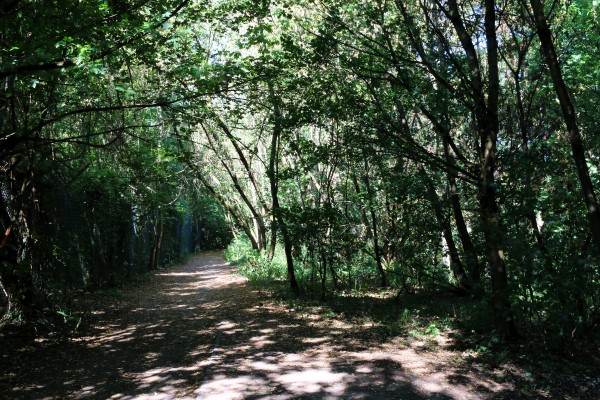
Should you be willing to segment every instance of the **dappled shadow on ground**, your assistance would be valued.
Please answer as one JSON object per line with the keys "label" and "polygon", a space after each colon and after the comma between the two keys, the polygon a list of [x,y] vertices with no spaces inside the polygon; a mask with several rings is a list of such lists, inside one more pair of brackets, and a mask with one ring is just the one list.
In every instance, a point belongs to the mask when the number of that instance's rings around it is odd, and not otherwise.
{"label": "dappled shadow on ground", "polygon": [[[215,254],[206,254],[193,259],[187,264],[159,274],[146,284],[126,291],[120,296],[103,298],[92,314],[93,322],[83,333],[64,341],[41,340],[29,341],[3,336],[0,350],[0,397],[12,399],[209,399],[347,399],[496,399],[514,397],[515,389],[511,382],[501,382],[488,372],[456,360],[461,354],[449,350],[441,336],[435,351],[429,351],[431,344],[381,336],[381,325],[344,318],[334,318],[327,313],[296,309],[282,302],[271,301],[268,295],[252,288]],[[373,299],[376,308],[384,306]]]}
{"label": "dappled shadow on ground", "polygon": [[12,340],[19,348],[1,349],[3,374],[0,378],[0,394],[15,399],[110,398],[114,399],[149,398],[162,399],[193,395],[192,391],[199,386],[203,371],[203,365],[212,349],[218,317],[218,303],[209,299],[211,294],[225,286],[243,282],[221,258],[215,255],[204,255],[183,266],[158,274],[144,285],[125,291],[123,295],[102,298],[98,309],[92,310],[91,325],[84,333],[60,342],[37,340],[32,342]]}
{"label": "dappled shadow on ground", "polygon": [[[377,326],[362,326],[310,312],[288,309],[282,304],[274,303],[258,304],[242,310],[231,319],[223,322],[221,327],[222,339],[199,393],[204,399],[234,399],[238,398],[261,399],[319,398],[394,399],[475,399],[492,397],[512,388],[497,383],[488,378],[468,374],[460,369],[452,367],[445,358],[436,353],[432,356],[421,354],[412,347],[381,341]],[[451,382],[446,378],[452,372],[464,378],[460,382]],[[476,383],[480,389],[471,392]]]}

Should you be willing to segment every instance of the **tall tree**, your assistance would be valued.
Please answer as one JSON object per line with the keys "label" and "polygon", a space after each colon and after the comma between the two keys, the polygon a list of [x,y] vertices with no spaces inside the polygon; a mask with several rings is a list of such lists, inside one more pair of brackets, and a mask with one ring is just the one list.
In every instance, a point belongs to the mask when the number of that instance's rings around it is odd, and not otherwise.
{"label": "tall tree", "polygon": [[567,127],[569,142],[571,146],[572,155],[576,168],[587,211],[588,220],[590,225],[592,236],[598,252],[600,253],[600,211],[593,184],[591,180],[585,154],[585,148],[581,135],[574,106],[570,96],[568,88],[564,80],[559,61],[552,38],[551,31],[547,21],[543,3],[539,0],[531,0],[530,3],[537,32],[545,59],[548,66],[559,102],[564,121]]}

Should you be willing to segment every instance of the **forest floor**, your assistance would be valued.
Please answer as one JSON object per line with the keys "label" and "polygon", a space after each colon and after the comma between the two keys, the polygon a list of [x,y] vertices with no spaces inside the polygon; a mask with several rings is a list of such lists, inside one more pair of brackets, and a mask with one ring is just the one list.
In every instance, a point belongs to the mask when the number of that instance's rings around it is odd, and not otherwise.
{"label": "forest floor", "polygon": [[[250,284],[216,253],[204,253],[177,267],[162,271],[130,288],[82,297],[76,306],[86,311],[69,334],[47,332],[25,337],[15,329],[0,330],[0,399],[11,399],[257,399],[518,399],[525,398],[596,399],[600,391],[599,368],[559,362],[549,368],[544,361],[525,360],[521,363],[495,357],[489,359],[480,355],[482,349],[469,349],[457,344],[456,331],[434,327],[417,334],[387,327],[370,318],[361,318],[332,306],[281,300],[271,291]],[[391,299],[371,297],[359,299],[372,310]]]}

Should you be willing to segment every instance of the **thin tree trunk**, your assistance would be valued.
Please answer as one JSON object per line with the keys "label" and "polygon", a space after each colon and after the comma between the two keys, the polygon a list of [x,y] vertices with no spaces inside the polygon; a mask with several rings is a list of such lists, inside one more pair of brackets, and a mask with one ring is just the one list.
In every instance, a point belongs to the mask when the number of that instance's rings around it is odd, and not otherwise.
{"label": "thin tree trunk", "polygon": [[160,262],[162,245],[164,230],[164,213],[162,209],[160,209],[159,212],[159,231],[157,243],[156,254],[155,265],[155,269],[157,269]]}
{"label": "thin tree trunk", "polygon": [[466,273],[458,252],[452,233],[452,231],[449,219],[445,217],[441,203],[432,181],[427,174],[423,167],[420,167],[420,171],[421,175],[425,180],[428,189],[430,200],[434,209],[435,214],[439,224],[449,252],[450,260],[450,266],[454,277],[463,293],[464,294],[470,294],[472,291],[472,286]]}
{"label": "thin tree trunk", "polygon": [[[521,86],[520,71],[525,58],[526,52],[519,53],[519,61],[516,69],[512,70],[515,82],[515,92],[517,107],[520,133],[523,150],[527,160],[529,160],[529,144],[528,123],[522,97],[523,97]],[[525,212],[525,217],[531,228],[537,245],[543,257],[547,267],[551,267],[551,260],[541,232],[537,223],[534,209],[529,200],[523,199],[523,205]],[[526,272],[527,285],[530,292],[531,301],[534,302],[533,290],[530,284],[531,280],[531,270]],[[524,178],[524,188],[532,188],[531,176],[527,173]]]}
{"label": "thin tree trunk", "polygon": [[[528,125],[525,109],[522,98],[523,94],[522,94],[520,74],[521,67],[526,53],[520,53],[517,69],[512,70],[515,82],[515,92],[517,107],[520,133],[523,150],[527,160],[529,159],[529,136],[527,127]],[[547,250],[541,233],[538,227],[534,211],[533,206],[530,206],[529,201],[523,200],[523,205],[526,210],[525,213],[525,217],[531,227],[537,244],[540,250],[548,262],[547,254]],[[526,174],[524,178],[524,184],[525,188],[530,188],[532,185],[530,174]]]}
{"label": "thin tree trunk", "polygon": [[[447,176],[450,192],[450,198],[458,234],[465,255],[466,265],[470,273],[470,278],[476,287],[480,283],[481,271],[475,247],[473,243],[464,218],[457,187],[456,177],[452,171],[448,171]],[[446,159],[449,163],[454,163],[454,153],[450,145],[449,134],[447,130],[443,133],[444,151]],[[474,287],[475,293],[472,293],[478,297],[481,295],[479,288]]]}
{"label": "thin tree trunk", "polygon": [[450,192],[450,198],[458,234],[465,256],[466,264],[469,271],[472,282],[477,285],[481,279],[481,268],[478,259],[475,247],[473,243],[465,221],[457,188],[456,180],[454,176],[448,175],[448,179]]}
{"label": "thin tree trunk", "polygon": [[586,161],[584,147],[577,122],[575,110],[562,75],[561,69],[545,14],[543,5],[540,0],[530,0],[538,35],[545,58],[550,71],[565,123],[567,127],[573,157],[576,167],[587,210],[588,219],[590,224],[591,231],[598,253],[600,253],[600,213],[596,196],[592,182],[590,178],[589,171]]}
{"label": "thin tree trunk", "polygon": [[377,219],[375,211],[373,206],[374,194],[371,188],[370,182],[368,174],[368,163],[365,157],[365,185],[369,199],[369,211],[371,219],[371,225],[376,264],[379,272],[381,281],[379,285],[383,288],[387,287],[388,283],[387,277],[383,266],[381,254],[381,250],[379,244],[379,238],[377,226]]}
{"label": "thin tree trunk", "polygon": [[160,252],[162,237],[162,228],[163,230],[162,221],[162,211],[158,209],[157,214],[157,218],[155,222],[153,235],[153,239],[151,251],[151,256],[149,266],[149,270],[156,270],[158,265],[158,260],[160,256]]}
{"label": "thin tree trunk", "polygon": [[[372,233],[369,221],[365,211],[361,206],[360,213],[361,211],[361,218],[366,230],[367,236],[370,239],[372,239]],[[356,193],[359,195],[361,194],[360,184],[359,186],[358,180],[354,174],[352,174],[352,179]]]}
{"label": "thin tree trunk", "polygon": [[[252,216],[253,221],[252,223],[255,229],[255,236],[259,251],[266,249],[266,228],[258,211],[251,201],[242,187],[236,175],[232,169],[222,157],[219,157],[221,164],[224,168],[229,176],[237,193],[239,194]],[[204,131],[211,149],[217,154],[221,153],[226,155],[226,151],[217,147],[217,141],[218,139],[214,133],[212,133],[202,125]]]}
{"label": "thin tree trunk", "polygon": [[240,160],[255,191],[257,197],[262,207],[265,212],[269,212],[268,204],[263,197],[255,178],[254,173],[251,167],[250,163],[247,159],[238,142],[229,128],[219,117],[215,115],[216,122],[221,129],[229,139],[237,154]]}
{"label": "thin tree trunk", "polygon": [[274,218],[272,218],[271,225],[271,238],[269,246],[268,255],[269,260],[273,259],[275,254],[277,242],[277,225]]}
{"label": "thin tree trunk", "polygon": [[326,298],[326,290],[327,268],[327,259],[324,248],[321,248],[319,254],[320,252],[321,263],[320,261],[321,269],[321,301],[324,301]]}
{"label": "thin tree trunk", "polygon": [[268,82],[268,86],[270,98],[273,108],[273,128],[271,144],[269,166],[267,175],[269,177],[272,200],[272,211],[277,225],[277,229],[280,229],[284,243],[284,250],[286,258],[287,270],[287,278],[293,293],[298,294],[301,292],[295,276],[292,251],[292,244],[286,224],[282,214],[278,196],[277,165],[279,142],[282,128],[281,125],[281,111],[279,107],[279,100],[276,98],[272,82]]}
{"label": "thin tree trunk", "polygon": [[[465,221],[458,192],[456,177],[456,171],[449,168],[446,172],[450,193],[450,199],[458,233],[465,256],[467,268],[474,287],[472,294],[477,297],[481,297],[482,294],[480,289],[481,267],[479,263],[475,247],[473,243]],[[448,113],[447,104],[447,99],[441,99],[442,107],[441,118],[436,117],[435,115],[424,107],[420,107],[422,111],[431,122],[441,137],[443,142],[444,156],[448,165],[456,165],[456,160],[458,156],[463,162],[467,162],[466,158],[458,153],[457,145],[454,145],[450,136],[450,129],[446,119]]]}
{"label": "thin tree trunk", "polygon": [[243,218],[233,205],[210,184],[204,175],[202,171],[198,171],[196,167],[192,162],[188,162],[188,165],[196,172],[196,176],[202,184],[219,202],[227,211],[231,217],[242,229],[250,241],[251,245],[254,250],[259,250],[259,246],[252,230],[248,224],[245,218]]}

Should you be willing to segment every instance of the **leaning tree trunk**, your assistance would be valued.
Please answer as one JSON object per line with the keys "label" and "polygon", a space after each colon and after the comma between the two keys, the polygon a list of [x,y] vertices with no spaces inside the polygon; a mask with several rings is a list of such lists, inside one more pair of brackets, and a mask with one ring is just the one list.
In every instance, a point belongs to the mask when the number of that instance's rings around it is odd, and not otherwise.
{"label": "leaning tree trunk", "polygon": [[590,178],[589,171],[586,161],[584,147],[577,122],[575,110],[562,75],[561,69],[545,14],[543,5],[540,0],[530,0],[538,35],[545,58],[550,71],[565,123],[567,127],[569,140],[571,146],[572,152],[585,202],[592,235],[598,252],[600,253],[600,213],[596,196],[592,182]]}
{"label": "leaning tree trunk", "polygon": [[[267,231],[262,215],[271,213],[269,207],[262,193],[255,177],[255,171],[252,170],[251,161],[246,156],[242,148],[238,142],[239,140],[232,132],[224,121],[215,114],[213,117],[215,121],[227,138],[233,147],[246,173],[246,177],[249,181],[260,206],[262,210],[262,214],[253,212],[254,223],[257,233],[257,241],[261,250],[266,249],[266,243]],[[271,234],[272,241],[269,248],[268,253],[269,259],[273,258],[275,250],[276,232],[273,230]]]}
{"label": "leaning tree trunk", "polygon": [[252,202],[241,184],[235,172],[227,162],[231,162],[231,157],[228,156],[227,151],[220,146],[218,136],[214,133],[202,126],[210,147],[215,154],[224,154],[218,157],[221,164],[227,173],[231,180],[234,188],[241,198],[252,216],[252,226],[253,224],[256,239],[259,250],[264,250],[266,247],[266,229],[261,217],[257,209]]}
{"label": "leaning tree trunk", "polygon": [[250,241],[253,250],[259,250],[258,240],[254,236],[255,232],[251,228],[247,220],[237,208],[229,201],[227,197],[218,192],[215,187],[213,187],[204,175],[203,171],[199,171],[195,164],[186,157],[184,160],[191,169],[195,172],[197,178],[208,191],[212,194],[228,213],[228,214],[244,232]]}
{"label": "leaning tree trunk", "polygon": [[[478,287],[480,285],[481,271],[475,247],[472,240],[465,221],[464,216],[460,202],[456,178],[452,171],[448,171],[447,176],[450,192],[450,199],[457,229],[458,234],[465,256],[466,265],[470,274],[470,278],[475,287],[473,289],[478,293],[473,293],[476,297],[480,296],[480,291]],[[444,150],[447,161],[452,163],[452,152],[449,145],[447,136],[444,139]]]}

